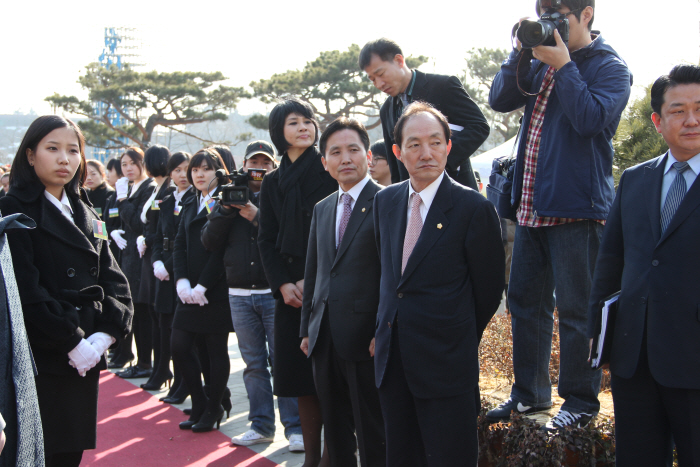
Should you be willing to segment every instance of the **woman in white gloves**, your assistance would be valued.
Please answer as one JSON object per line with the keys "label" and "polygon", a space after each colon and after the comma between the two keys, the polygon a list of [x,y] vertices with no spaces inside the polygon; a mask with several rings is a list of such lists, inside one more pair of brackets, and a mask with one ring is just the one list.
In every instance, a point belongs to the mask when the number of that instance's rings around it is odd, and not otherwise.
{"label": "woman in white gloves", "polygon": [[[129,282],[134,301],[133,341],[135,339],[138,360],[136,364],[117,374],[122,377],[129,378],[150,377],[152,370],[152,327],[148,301],[141,300],[139,294],[142,275],[142,262],[137,239],[144,231],[144,224],[141,217],[144,208],[156,186],[156,182],[149,177],[145,168],[143,151],[138,148],[128,148],[121,156],[121,166],[124,177],[118,180],[115,187],[117,201],[116,205],[124,234],[116,235],[122,231],[112,231],[111,236],[120,247],[125,242],[121,254],[120,265]],[[123,363],[132,359],[130,336],[113,358],[112,362]]]}
{"label": "woman in white gloves", "polygon": [[45,441],[46,466],[79,466],[84,449],[95,449],[99,371],[106,368],[105,351],[128,334],[133,316],[133,309],[127,281],[108,250],[105,225],[92,207],[82,186],[86,176],[83,135],[74,123],[61,117],[52,115],[38,118],[29,127],[13,161],[9,194],[0,200],[0,211],[6,216],[15,213],[24,213],[36,221],[38,227],[28,232],[7,231],[7,235],[24,314],[27,334],[38,371],[36,383]]}
{"label": "woman in white gloves", "polygon": [[[212,149],[202,149],[193,156],[188,167],[188,178],[196,190],[196,194],[184,203],[180,216],[180,222],[174,246],[173,259],[173,271],[178,297],[172,331],[171,345],[174,360],[181,370],[192,399],[192,411],[189,420],[180,424],[181,429],[191,429],[195,432],[211,431],[223,416],[222,399],[227,386],[230,368],[228,352],[228,335],[233,329],[228,301],[228,291],[223,260],[223,245],[221,251],[207,252],[201,241],[201,231],[207,220],[207,215],[216,202],[211,198],[218,193],[218,182],[214,172],[221,169],[228,172],[219,154]],[[209,394],[205,395],[201,381],[199,364],[192,351],[196,335],[201,335],[208,351],[210,371]]]}

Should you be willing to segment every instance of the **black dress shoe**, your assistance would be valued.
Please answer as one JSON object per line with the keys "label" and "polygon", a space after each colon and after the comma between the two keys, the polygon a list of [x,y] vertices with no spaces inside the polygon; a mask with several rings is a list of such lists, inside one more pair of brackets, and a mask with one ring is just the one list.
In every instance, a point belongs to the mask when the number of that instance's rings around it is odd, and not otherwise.
{"label": "black dress shoe", "polygon": [[152,374],[152,369],[144,369],[140,368],[136,365],[128,368],[116,374],[125,379],[141,378],[148,377]]}
{"label": "black dress shoe", "polygon": [[110,361],[108,364],[108,368],[113,369],[123,368],[132,362],[130,361],[132,360],[127,360],[125,361]]}

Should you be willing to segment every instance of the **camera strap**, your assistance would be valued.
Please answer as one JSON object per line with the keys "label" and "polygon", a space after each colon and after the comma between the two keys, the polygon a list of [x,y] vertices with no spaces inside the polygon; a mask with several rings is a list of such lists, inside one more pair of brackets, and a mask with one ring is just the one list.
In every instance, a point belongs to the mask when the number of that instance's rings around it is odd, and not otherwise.
{"label": "camera strap", "polygon": [[[520,69],[520,65],[527,54],[527,59],[530,60],[533,58],[532,51],[531,49],[523,49],[516,68],[516,83],[519,91],[525,96],[538,96],[544,93],[547,89],[546,87],[542,89],[537,93],[530,93],[524,90],[521,86],[520,82],[521,74]],[[540,62],[535,72],[534,77],[542,70],[542,68],[546,65],[542,62]]]}

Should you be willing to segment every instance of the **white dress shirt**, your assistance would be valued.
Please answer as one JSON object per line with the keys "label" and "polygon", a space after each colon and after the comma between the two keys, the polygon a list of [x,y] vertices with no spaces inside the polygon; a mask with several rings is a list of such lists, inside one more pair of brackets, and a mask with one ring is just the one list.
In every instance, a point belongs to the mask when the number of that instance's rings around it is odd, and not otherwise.
{"label": "white dress shirt", "polygon": [[[444,172],[443,172],[429,185],[419,193],[421,199],[421,203],[419,209],[423,223],[424,223],[431,205],[435,197],[437,191],[444,177]],[[411,195],[416,192],[409,181],[409,191],[407,211],[407,226],[409,225],[411,214],[411,206],[412,202]]]}
{"label": "white dress shirt", "polygon": [[62,192],[61,200],[59,201],[57,198],[47,191],[44,192],[45,197],[60,211],[62,215],[68,219],[71,223],[75,224],[74,219],[72,215],[73,211],[66,193],[65,188]]}
{"label": "white dress shirt", "polygon": [[354,186],[346,192],[339,187],[338,192],[335,229],[336,249],[339,244],[339,229],[344,207],[343,202],[341,198],[343,194],[348,194],[351,198],[350,206],[352,211],[354,208],[356,201],[359,197],[362,191],[371,178],[368,174],[366,177],[360,181]]}
{"label": "white dress shirt", "polygon": [[133,196],[134,196],[138,189],[148,178],[146,178],[134,184],[132,187],[131,194],[130,192],[129,198]]}
{"label": "white dress shirt", "polygon": [[[666,197],[671,186],[677,174],[677,171],[673,169],[673,165],[677,160],[669,150],[662,183],[660,205],[660,210],[662,212]],[[686,183],[686,189],[689,190],[700,171],[700,154],[698,154],[687,161],[690,167],[684,171],[682,175],[684,176]]]}

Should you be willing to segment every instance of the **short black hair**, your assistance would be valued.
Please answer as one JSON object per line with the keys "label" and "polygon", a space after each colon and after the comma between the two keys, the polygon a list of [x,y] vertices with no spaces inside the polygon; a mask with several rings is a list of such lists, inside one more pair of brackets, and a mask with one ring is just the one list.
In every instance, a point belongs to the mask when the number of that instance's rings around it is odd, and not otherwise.
{"label": "short black hair", "polygon": [[61,128],[68,128],[74,131],[77,138],[81,157],[81,161],[73,178],[65,185],[65,189],[77,195],[87,176],[86,163],[84,152],[85,144],[85,139],[80,129],[72,120],[56,115],[40,116],[32,122],[24,136],[13,161],[10,173],[10,187],[21,188],[25,186],[42,183],[36,174],[34,167],[29,164],[27,150],[35,152],[40,141],[54,130]]}
{"label": "short black hair", "polygon": [[670,89],[678,85],[685,84],[700,84],[700,67],[695,65],[676,65],[668,75],[664,75],[658,78],[651,87],[651,106],[654,112],[661,115],[661,109],[665,101],[665,93]]}
{"label": "short black hair", "polygon": [[191,173],[193,168],[199,168],[203,163],[207,163],[208,167],[216,171],[216,170],[223,169],[227,174],[229,173],[221,157],[217,151],[210,148],[206,148],[198,151],[190,160],[187,171],[187,178],[191,185],[194,185]]}
{"label": "short black hair", "polygon": [[427,113],[436,118],[442,127],[446,138],[446,143],[450,139],[451,133],[448,121],[444,115],[428,103],[420,101],[415,101],[407,107],[397,122],[394,129],[394,141],[400,148],[403,141],[403,129],[408,120],[412,117],[421,113]]}
{"label": "short black hair", "polygon": [[321,154],[325,157],[327,142],[331,135],[339,131],[347,129],[357,132],[364,146],[366,151],[369,150],[370,144],[369,136],[363,124],[356,120],[348,118],[343,116],[344,117],[339,117],[330,124],[328,126],[323,132],[319,141],[319,147]]}
{"label": "short black hair", "polygon": [[364,45],[359,56],[359,66],[360,70],[364,70],[368,66],[372,59],[372,55],[376,54],[381,60],[389,62],[398,54],[403,56],[403,52],[397,43],[387,38],[381,38],[369,42]]}
{"label": "short black hair", "polygon": [[210,148],[215,149],[221,157],[225,164],[229,172],[232,173],[236,171],[236,165],[235,160],[231,151],[229,147],[224,145],[215,145]]}
{"label": "short black hair", "polygon": [[371,151],[373,157],[378,156],[382,157],[386,159],[388,157],[387,154],[386,147],[384,139],[380,139],[371,145],[370,151]]}
{"label": "short black hair", "polygon": [[[591,31],[595,16],[595,0],[561,0],[561,2],[564,6],[568,7],[574,16],[580,21],[581,15],[582,10],[589,6],[593,8],[594,12],[593,16],[588,24],[589,31]],[[536,0],[536,9],[538,17],[540,16],[540,0]]]}
{"label": "short black hair", "polygon": [[123,174],[121,170],[121,163],[120,159],[114,158],[112,158],[107,161],[106,168],[107,171],[115,170],[119,178],[123,177]]}
{"label": "short black hair", "polygon": [[318,142],[320,132],[318,123],[315,117],[313,109],[309,104],[296,97],[292,96],[284,99],[274,107],[270,113],[269,120],[269,131],[272,142],[277,150],[278,154],[283,155],[291,145],[284,137],[284,127],[285,121],[288,115],[295,113],[311,120],[315,128],[314,145]]}
{"label": "short black hair", "polygon": [[170,158],[168,162],[166,170],[167,170],[167,177],[180,165],[184,162],[188,162],[188,166],[191,158],[190,154],[186,152],[175,152]]}
{"label": "short black hair", "polygon": [[153,177],[163,176],[162,177],[167,176],[167,164],[170,157],[170,152],[168,148],[161,145],[156,144],[147,148],[145,152],[144,161],[147,172]]}
{"label": "short black hair", "polygon": [[135,164],[139,166],[141,174],[145,168],[144,163],[144,152],[140,148],[134,147],[130,147],[124,151],[119,158],[120,163],[124,156],[128,156]]}

